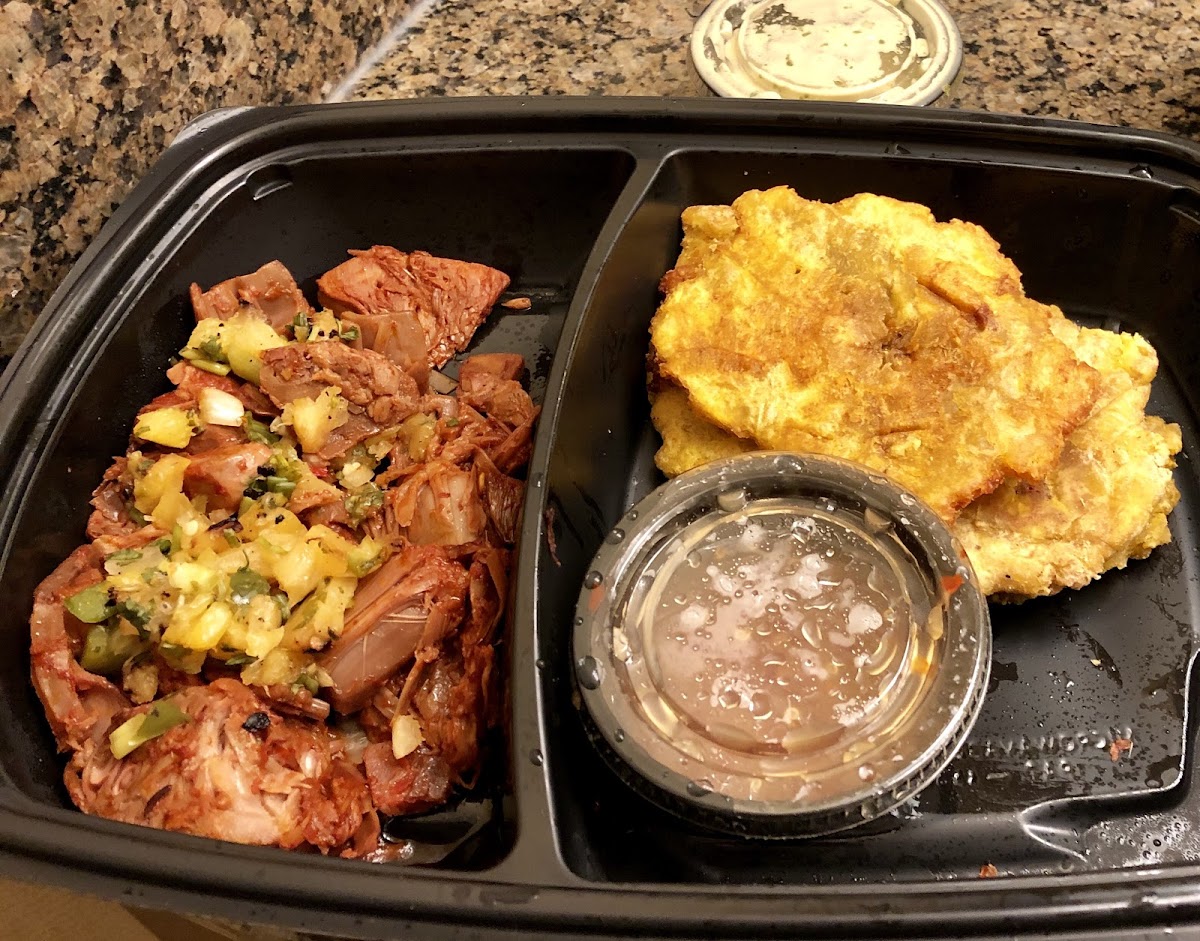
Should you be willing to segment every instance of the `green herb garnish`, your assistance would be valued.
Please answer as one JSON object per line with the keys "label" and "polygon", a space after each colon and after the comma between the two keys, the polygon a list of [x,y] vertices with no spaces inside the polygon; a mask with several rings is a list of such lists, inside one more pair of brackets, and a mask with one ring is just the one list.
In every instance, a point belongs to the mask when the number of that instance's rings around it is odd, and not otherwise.
{"label": "green herb garnish", "polygon": [[231,600],[240,605],[248,604],[252,598],[258,595],[270,593],[271,589],[270,583],[261,575],[248,568],[242,568],[233,573],[230,577]]}

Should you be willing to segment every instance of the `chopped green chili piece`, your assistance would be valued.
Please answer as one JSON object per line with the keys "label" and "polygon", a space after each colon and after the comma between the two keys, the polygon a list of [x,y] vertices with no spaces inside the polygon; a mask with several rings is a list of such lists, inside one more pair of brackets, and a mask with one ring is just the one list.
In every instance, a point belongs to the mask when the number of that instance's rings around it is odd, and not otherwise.
{"label": "chopped green chili piece", "polygon": [[257,420],[247,411],[243,419],[243,426],[248,439],[252,442],[272,445],[278,442],[280,437],[271,432],[267,424]]}
{"label": "chopped green chili piece", "polygon": [[90,628],[86,636],[82,653],[80,657],[80,665],[89,672],[99,674],[106,674],[111,673],[120,668],[123,660],[116,657],[110,643],[110,633],[104,625],[96,625]]}
{"label": "chopped green chili piece", "polygon": [[227,376],[232,368],[227,364],[211,362],[203,359],[194,359],[190,360],[191,364],[197,368],[218,376]]}
{"label": "chopped green chili piece", "polygon": [[348,516],[355,525],[359,524],[373,510],[383,506],[383,492],[373,484],[368,484],[357,493],[347,498],[345,504]]}
{"label": "chopped green chili piece", "polygon": [[268,491],[286,496],[290,496],[296,486],[296,481],[278,476],[270,476],[266,478],[266,487]]}
{"label": "chopped green chili piece", "polygon": [[319,691],[319,685],[315,677],[306,672],[298,675],[293,687],[301,687],[307,690],[310,694],[316,695]]}
{"label": "chopped green chili piece", "polygon": [[114,730],[110,735],[110,749],[114,757],[118,759],[125,757],[141,745],[190,720],[189,716],[167,699],[154,704],[149,711],[133,717]]}
{"label": "chopped green chili piece", "polygon": [[108,555],[105,560],[107,562],[112,562],[119,565],[123,565],[141,559],[143,554],[141,550],[130,548],[116,551]]}
{"label": "chopped green chili piece", "polygon": [[80,621],[90,624],[98,624],[108,619],[112,614],[114,609],[110,602],[110,594],[108,585],[104,582],[100,582],[65,599],[64,604],[67,610]]}
{"label": "chopped green chili piece", "polygon": [[308,339],[310,328],[310,322],[306,313],[302,312],[296,315],[292,322],[293,334],[295,339],[302,342]]}

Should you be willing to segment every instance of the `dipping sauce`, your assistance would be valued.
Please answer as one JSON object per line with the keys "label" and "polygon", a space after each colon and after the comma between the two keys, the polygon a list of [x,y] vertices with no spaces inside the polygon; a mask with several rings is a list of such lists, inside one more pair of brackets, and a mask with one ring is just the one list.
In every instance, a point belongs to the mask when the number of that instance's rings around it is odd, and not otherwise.
{"label": "dipping sauce", "polygon": [[[816,814],[822,833],[873,817],[879,790],[907,792],[933,759],[945,763],[937,743],[959,738],[977,708],[990,645],[985,606],[948,534],[931,556],[913,532],[937,517],[889,482],[845,462],[758,453],[741,456],[683,475],[661,489],[677,491],[630,512],[621,546],[602,549],[579,611],[589,610],[576,632],[577,665],[585,701],[601,736],[643,777],[691,800],[709,798],[742,812]],[[816,469],[836,476],[823,493],[813,487]],[[894,491],[895,507],[880,504]],[[805,474],[789,474],[797,460]],[[949,656],[955,674],[942,670]]]}

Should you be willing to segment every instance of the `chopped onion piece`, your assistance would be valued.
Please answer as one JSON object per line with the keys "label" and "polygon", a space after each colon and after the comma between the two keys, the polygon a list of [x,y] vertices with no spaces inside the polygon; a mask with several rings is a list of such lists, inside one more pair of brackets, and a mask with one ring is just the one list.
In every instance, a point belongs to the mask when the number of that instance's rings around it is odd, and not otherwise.
{"label": "chopped onion piece", "polygon": [[362,488],[374,479],[374,468],[358,462],[348,462],[343,466],[339,476],[340,481],[347,489],[356,490]]}
{"label": "chopped onion piece", "polygon": [[200,417],[205,424],[233,427],[241,426],[245,410],[243,405],[234,395],[219,389],[207,387],[201,390],[198,397]]}
{"label": "chopped onion piece", "polygon": [[454,392],[458,385],[457,381],[443,373],[436,370],[432,370],[429,375],[429,388],[434,392],[441,394],[450,394]]}
{"label": "chopped onion piece", "polygon": [[393,717],[391,725],[392,731],[392,749],[395,758],[400,759],[405,757],[412,752],[423,742],[423,738],[419,722],[412,714],[398,712]]}

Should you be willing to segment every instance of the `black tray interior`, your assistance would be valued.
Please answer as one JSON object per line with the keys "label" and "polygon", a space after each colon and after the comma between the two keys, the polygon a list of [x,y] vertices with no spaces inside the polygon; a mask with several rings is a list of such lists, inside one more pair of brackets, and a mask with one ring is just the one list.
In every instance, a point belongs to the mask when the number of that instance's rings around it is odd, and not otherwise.
{"label": "black tray interior", "polygon": [[[1193,812],[1184,770],[1187,682],[1194,646],[1196,564],[1195,387],[1187,382],[1200,349],[1193,309],[1200,294],[1200,270],[1191,261],[1200,242],[1200,223],[1171,188],[1133,174],[1101,175],[1033,167],[1000,167],[907,157],[690,151],[667,159],[616,242],[583,316],[560,402],[563,421],[554,440],[547,476],[561,570],[541,581],[539,655],[551,663],[569,663],[569,636],[555,626],[570,622],[579,581],[604,535],[630,505],[663,479],[652,464],[657,439],[649,423],[644,385],[649,321],[658,303],[657,282],[678,255],[681,210],[690,204],[727,203],[747,189],[789,184],[805,197],[832,201],[864,190],[925,203],[940,218],[966,218],[987,228],[1024,273],[1027,292],[1092,325],[1140,332],[1156,346],[1163,361],[1149,410],[1183,425],[1186,445],[1176,477],[1184,497],[1172,518],[1173,543],[1082,590],[1015,606],[993,606],[995,647],[989,696],[966,747],[931,789],[881,822],[833,839],[763,844],[701,834],[635,798],[592,752],[571,703],[570,683],[549,681],[551,794],[565,861],[580,877],[608,881],[807,883],[921,879],[976,875],[988,861],[1008,873],[1047,873],[1150,864],[1186,857],[1146,829],[1145,812],[1175,816]],[[1136,746],[1114,763],[1108,748],[1119,737],[1131,737]]]}
{"label": "black tray interior", "polygon": [[[28,619],[34,585],[83,540],[90,493],[114,455],[123,453],[135,411],[170,386],[163,372],[194,326],[187,290],[193,280],[205,287],[276,258],[283,260],[315,303],[315,278],[347,257],[345,250],[383,244],[487,263],[511,274],[510,295],[531,298],[529,311],[498,310],[478,333],[471,351],[516,350],[527,357],[532,395],[540,402],[566,310],[595,238],[632,168],[632,156],[616,150],[577,151],[567,154],[531,149],[478,153],[311,157],[247,169],[232,187],[188,217],[189,230],[157,258],[153,278],[113,325],[90,336],[90,354],[69,366],[68,402],[26,494],[13,531],[12,549],[0,583],[0,602],[10,614],[0,632],[0,767],[5,779],[27,797],[53,806],[69,806],[49,731],[28,681]],[[509,817],[484,830],[479,845],[463,848],[448,865],[490,865],[505,852],[512,832],[511,801],[493,801]],[[479,797],[502,797],[508,775],[500,761]],[[576,201],[580,191],[591,195],[582,205]]]}
{"label": "black tray interior", "polygon": [[[1196,377],[1200,367],[1200,156],[1178,146],[1116,134],[922,112],[710,103],[543,104],[420,103],[252,113],[182,145],[110,225],[0,389],[0,457],[10,478],[0,509],[0,801],[0,865],[19,873],[29,859],[76,889],[136,892],[158,903],[359,936],[443,937],[456,922],[537,935],[769,935],[910,929],[919,936],[951,931],[949,917],[1049,927],[1041,913],[1072,899],[1093,915],[1136,884],[1119,874],[1171,879],[1171,866],[1200,866],[1200,793],[1192,781],[1190,688],[1198,609]],[[644,804],[609,771],[586,740],[572,693],[569,633],[581,581],[595,550],[625,509],[659,483],[644,383],[648,323],[658,303],[657,283],[678,254],[681,209],[783,182],[822,200],[868,190],[928,204],[940,218],[959,217],[983,224],[1024,272],[1027,292],[1088,323],[1143,332],[1162,359],[1150,410],[1184,427],[1171,545],[1082,591],[994,611],[993,684],[969,744],[930,790],[873,826],[821,841],[742,841],[704,834]],[[478,260],[506,270],[530,311],[497,311],[472,350],[518,350],[529,358],[534,396],[545,405],[530,473],[510,634],[511,729],[484,791],[498,810],[479,838],[435,867],[383,867],[216,843],[88,819],[72,809],[60,784],[61,763],[28,679],[28,617],[33,586],[82,540],[91,489],[125,440],[135,409],[167,386],[162,370],[189,332],[188,284],[208,285],[279,257],[311,291],[313,277],[372,242]],[[1055,876],[1055,880],[976,880],[986,861],[1008,876]],[[1114,736],[1132,736],[1134,749],[1113,763],[1107,750]]]}

